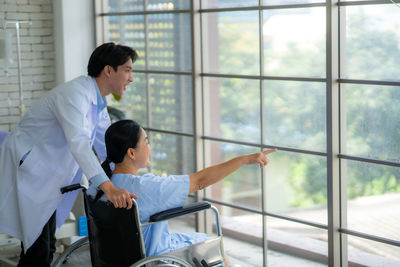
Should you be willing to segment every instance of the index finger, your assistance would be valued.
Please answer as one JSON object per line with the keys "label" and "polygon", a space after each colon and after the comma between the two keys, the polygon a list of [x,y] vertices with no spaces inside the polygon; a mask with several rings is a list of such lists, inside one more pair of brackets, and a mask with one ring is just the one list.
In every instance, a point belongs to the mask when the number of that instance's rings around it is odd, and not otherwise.
{"label": "index finger", "polygon": [[266,150],[262,152],[264,155],[267,155],[271,153],[275,152],[279,149],[275,148],[274,149]]}
{"label": "index finger", "polygon": [[138,196],[132,193],[130,193],[130,197],[136,199],[138,199]]}
{"label": "index finger", "polygon": [[133,204],[133,200],[130,198],[129,197],[127,203],[128,201],[128,205],[126,209],[128,210],[132,208]]}

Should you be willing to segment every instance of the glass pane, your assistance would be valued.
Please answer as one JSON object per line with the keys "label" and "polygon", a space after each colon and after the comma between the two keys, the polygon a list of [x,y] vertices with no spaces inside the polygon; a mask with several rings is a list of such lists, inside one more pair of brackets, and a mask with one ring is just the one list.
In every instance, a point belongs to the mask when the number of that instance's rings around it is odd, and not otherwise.
{"label": "glass pane", "polygon": [[[241,266],[252,266],[263,267],[262,229],[262,215],[252,213],[227,207],[213,204],[218,208],[222,222],[221,224],[225,251],[227,255],[233,264],[238,264]],[[210,216],[206,222],[214,222],[213,216]],[[214,230],[216,226],[212,225],[212,229]]]}
{"label": "glass pane", "polygon": [[201,3],[201,8],[226,8],[237,7],[241,7],[258,6],[259,0],[245,0],[247,1],[239,0],[202,0]]}
{"label": "glass pane", "polygon": [[347,160],[342,160],[342,165],[347,168],[347,228],[357,231],[388,238],[391,239],[400,240],[400,227],[399,223],[400,217],[400,210],[398,206],[400,202],[400,168]]}
{"label": "glass pane", "polygon": [[150,126],[153,128],[183,132],[189,133],[193,133],[193,110],[192,87],[192,81],[191,76],[171,75],[163,74],[165,75],[150,75],[149,80],[151,100],[151,121]]}
{"label": "glass pane", "polygon": [[318,3],[325,3],[325,1],[323,0],[263,0],[263,5],[280,5],[297,4],[301,4]]}
{"label": "glass pane", "polygon": [[213,78],[204,78],[204,126],[205,134],[210,136],[250,142],[260,142],[260,82],[256,80],[235,79]]}
{"label": "glass pane", "polygon": [[186,215],[183,217],[181,217],[178,219],[169,220],[168,223],[168,227],[171,233],[172,232],[184,233],[187,232],[196,232],[195,225],[195,214],[191,214],[193,215]]}
{"label": "glass pane", "polygon": [[400,74],[400,48],[398,45],[400,42],[400,31],[399,8],[391,4],[384,5],[350,6],[341,8],[341,13],[345,14],[345,35],[342,42],[344,61],[344,68],[340,69],[343,77],[355,79],[388,80],[399,80]]}
{"label": "glass pane", "polygon": [[267,217],[267,227],[268,249],[274,253],[279,253],[282,255],[280,258],[268,257],[268,266],[285,266],[316,267],[327,266],[328,260],[328,238],[327,231],[323,229],[313,227],[306,225],[271,217]]}
{"label": "glass pane", "polygon": [[241,12],[232,12],[212,13],[206,14],[202,16],[203,34],[202,42],[203,54],[203,64],[205,72],[233,74],[259,75],[259,26],[258,11],[245,11]]}
{"label": "glass pane", "polygon": [[107,13],[108,12],[117,12],[138,11],[143,11],[143,9],[144,5],[143,0],[109,0],[107,1],[101,1],[104,2],[102,3],[107,2],[107,6],[106,4],[105,7],[103,3],[103,12]]}
{"label": "glass pane", "polygon": [[318,223],[327,224],[327,184],[326,157],[279,151],[269,155],[270,161],[266,169],[266,201],[267,211]]}
{"label": "glass pane", "polygon": [[361,238],[348,235],[348,258],[349,266],[400,266],[400,248],[395,246],[390,245]]}
{"label": "glass pane", "polygon": [[317,151],[326,151],[326,87],[325,83],[309,82],[275,81],[265,81],[264,102],[264,143],[274,145],[292,147]]}
{"label": "glass pane", "polygon": [[400,144],[399,140],[400,126],[400,122],[398,117],[400,113],[400,87],[381,86],[373,85],[351,85],[347,84],[342,86],[344,93],[346,103],[341,107],[344,107],[342,114],[344,114],[346,127],[345,131],[346,135],[344,139],[345,149],[342,153],[384,160],[396,161],[400,161]]}
{"label": "glass pane", "polygon": [[107,21],[105,22],[109,23],[105,25],[105,31],[108,32],[108,41],[130,46],[137,51],[139,57],[134,64],[134,69],[139,69],[141,70],[145,68],[145,44],[144,21],[144,16],[109,16]]}
{"label": "glass pane", "polygon": [[146,75],[138,73],[133,73],[134,82],[129,85],[125,93],[118,102],[114,97],[110,96],[108,99],[108,104],[119,109],[124,112],[127,119],[132,119],[136,121],[143,127],[148,126],[147,117],[147,108],[146,85]]}
{"label": "glass pane", "polygon": [[190,9],[190,1],[184,0],[147,0],[147,10],[155,10],[159,11],[164,10],[173,10],[186,9]]}
{"label": "glass pane", "polygon": [[149,57],[149,69],[154,70],[183,71],[190,72],[192,67],[191,60],[191,22],[189,14],[156,14],[148,16],[148,25],[149,31],[148,35]]}
{"label": "glass pane", "polygon": [[154,174],[162,176],[186,174],[192,174],[195,170],[194,164],[195,160],[194,150],[193,149],[194,145],[193,138],[168,134],[147,131],[147,133],[150,137],[151,145],[152,146],[151,159],[152,164],[151,171]]}
{"label": "glass pane", "polygon": [[[211,186],[208,195],[211,198],[231,203],[239,204],[261,209],[261,176],[260,167],[257,165],[246,165],[241,168],[221,181]],[[206,166],[210,166],[218,164],[244,154],[254,153],[260,151],[258,148],[233,144],[207,141],[205,143],[205,152]],[[238,214],[232,214],[232,216],[240,215],[240,211],[237,211]]]}
{"label": "glass pane", "polygon": [[271,76],[317,77],[318,78],[326,77],[326,56],[325,49],[326,43],[325,12],[325,8],[320,7],[314,8],[301,8],[280,10],[274,9],[264,11],[264,20],[263,33],[264,43],[263,47],[264,53],[264,75]]}

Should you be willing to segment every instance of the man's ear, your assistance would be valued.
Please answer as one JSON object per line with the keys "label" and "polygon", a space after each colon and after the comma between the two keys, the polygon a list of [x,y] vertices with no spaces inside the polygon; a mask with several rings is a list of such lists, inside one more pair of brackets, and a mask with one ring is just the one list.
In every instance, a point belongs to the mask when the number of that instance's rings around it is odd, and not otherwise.
{"label": "man's ear", "polygon": [[112,67],[109,65],[105,65],[107,66],[104,66],[103,70],[106,77],[110,77],[111,73],[111,71]]}

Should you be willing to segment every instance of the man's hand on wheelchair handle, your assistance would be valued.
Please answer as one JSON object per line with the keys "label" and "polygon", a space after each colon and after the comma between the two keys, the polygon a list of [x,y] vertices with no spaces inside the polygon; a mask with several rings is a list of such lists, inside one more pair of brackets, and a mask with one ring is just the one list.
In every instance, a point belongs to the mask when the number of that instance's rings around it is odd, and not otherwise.
{"label": "man's hand on wheelchair handle", "polygon": [[113,185],[111,181],[108,181],[103,183],[99,186],[100,188],[104,193],[107,199],[113,204],[115,208],[122,208],[131,209],[133,204],[132,199],[132,198],[136,199],[138,198],[135,194],[131,193],[126,190],[122,189],[119,189]]}

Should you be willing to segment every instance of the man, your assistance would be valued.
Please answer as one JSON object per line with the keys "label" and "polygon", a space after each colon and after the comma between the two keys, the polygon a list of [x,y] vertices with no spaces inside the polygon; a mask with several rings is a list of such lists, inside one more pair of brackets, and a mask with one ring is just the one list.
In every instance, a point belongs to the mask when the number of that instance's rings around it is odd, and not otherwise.
{"label": "man", "polygon": [[120,190],[112,184],[103,170],[93,150],[92,145],[101,160],[105,160],[104,133],[110,123],[105,96],[112,93],[122,96],[128,84],[132,82],[132,64],[137,58],[137,53],[130,47],[107,43],[96,48],[89,59],[88,68],[88,76],[82,76],[64,84],[60,85],[46,93],[26,114],[0,147],[0,230],[22,240],[22,250],[19,266],[50,266],[55,248],[55,229],[63,224],[73,204],[78,192],[61,195],[59,188],[80,181],[83,173],[92,185],[98,186],[115,207],[131,209],[132,205],[131,197],[137,197],[125,190]]}

